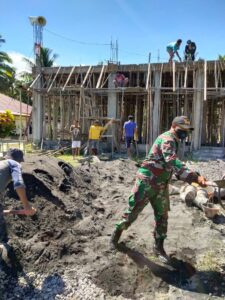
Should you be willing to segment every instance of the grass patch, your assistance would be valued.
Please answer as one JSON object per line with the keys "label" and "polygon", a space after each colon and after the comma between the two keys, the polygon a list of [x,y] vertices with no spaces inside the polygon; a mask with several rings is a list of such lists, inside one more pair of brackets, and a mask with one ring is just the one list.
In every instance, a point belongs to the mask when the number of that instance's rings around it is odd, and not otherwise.
{"label": "grass patch", "polygon": [[82,156],[78,156],[78,159],[77,158],[75,159],[72,158],[74,157],[70,154],[62,154],[64,155],[59,155],[55,156],[57,159],[62,160],[66,162],[71,164],[71,165],[75,167],[79,166],[79,161],[77,160],[82,158],[83,158]]}

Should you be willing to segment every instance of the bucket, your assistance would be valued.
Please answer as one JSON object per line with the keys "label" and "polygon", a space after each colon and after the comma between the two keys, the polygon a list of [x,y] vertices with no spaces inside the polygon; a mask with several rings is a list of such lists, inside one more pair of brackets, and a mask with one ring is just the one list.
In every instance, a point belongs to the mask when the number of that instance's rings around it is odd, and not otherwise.
{"label": "bucket", "polygon": [[213,203],[207,203],[209,204],[204,204],[203,203],[202,208],[205,214],[208,218],[212,218],[219,213],[220,209],[221,208],[217,205],[211,204]]}

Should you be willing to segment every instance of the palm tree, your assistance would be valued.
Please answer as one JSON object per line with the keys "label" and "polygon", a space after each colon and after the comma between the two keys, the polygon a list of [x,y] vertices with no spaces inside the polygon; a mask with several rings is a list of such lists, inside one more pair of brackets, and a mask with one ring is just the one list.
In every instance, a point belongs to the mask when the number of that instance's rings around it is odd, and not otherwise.
{"label": "palm tree", "polygon": [[58,57],[58,54],[52,54],[52,50],[48,48],[41,47],[40,52],[40,65],[43,67],[52,67],[55,61]]}
{"label": "palm tree", "polygon": [[225,61],[225,55],[219,55],[218,58],[218,60],[223,61]]}
{"label": "palm tree", "polygon": [[[12,61],[8,54],[6,52],[0,51],[0,91],[5,92],[7,92],[11,87],[14,81],[15,73],[15,69],[9,65],[10,63],[11,65]],[[0,48],[5,41],[0,34]]]}
{"label": "palm tree", "polygon": [[[42,47],[40,49],[40,55],[39,60],[41,68],[42,67],[52,67],[55,61],[58,57],[58,54],[52,54],[52,50],[48,48]],[[30,60],[26,58],[24,58],[24,61],[27,62],[27,63],[31,69],[37,65]]]}

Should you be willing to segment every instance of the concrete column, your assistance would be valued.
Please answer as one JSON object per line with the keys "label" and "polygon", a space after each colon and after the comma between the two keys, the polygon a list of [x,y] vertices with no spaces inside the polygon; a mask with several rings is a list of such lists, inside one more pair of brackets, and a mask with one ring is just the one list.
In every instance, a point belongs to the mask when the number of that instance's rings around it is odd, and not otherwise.
{"label": "concrete column", "polygon": [[195,87],[193,102],[194,100],[194,117],[192,121],[192,125],[193,124],[195,129],[193,132],[193,149],[196,150],[200,149],[201,145],[202,122],[203,118],[203,99],[204,77],[204,73],[202,69],[196,71],[196,77],[195,84],[194,89]]}
{"label": "concrete column", "polygon": [[[108,117],[113,118],[117,118],[117,93],[114,91],[109,91],[108,95],[108,99],[107,112]],[[115,73],[111,73],[109,76],[108,81],[108,88],[111,89],[115,88],[113,81],[115,77]]]}
{"label": "concrete column", "polygon": [[155,88],[153,104],[153,110],[152,115],[153,119],[151,123],[152,123],[152,127],[153,138],[152,136],[153,141],[154,143],[154,141],[160,133],[160,119],[161,101],[161,95],[160,84],[160,80],[161,72],[157,70],[155,70],[154,75]]}
{"label": "concrete column", "polygon": [[[107,114],[109,118],[117,118],[117,93],[114,91],[109,91],[108,93]],[[108,134],[112,134],[113,136],[113,143],[112,142],[111,138],[109,139],[112,144],[111,145],[114,143],[114,144],[119,151],[118,136],[118,131],[115,124],[113,124],[108,130]],[[108,88],[110,89],[114,89],[115,87],[113,81],[115,77],[115,73],[111,73],[109,76],[108,81]]]}
{"label": "concrete column", "polygon": [[[32,118],[32,129],[33,139],[33,143],[35,146],[39,146],[42,138],[43,128],[43,98],[40,93],[34,92],[33,95],[33,99]],[[41,84],[40,79],[39,81],[36,85],[40,87]]]}

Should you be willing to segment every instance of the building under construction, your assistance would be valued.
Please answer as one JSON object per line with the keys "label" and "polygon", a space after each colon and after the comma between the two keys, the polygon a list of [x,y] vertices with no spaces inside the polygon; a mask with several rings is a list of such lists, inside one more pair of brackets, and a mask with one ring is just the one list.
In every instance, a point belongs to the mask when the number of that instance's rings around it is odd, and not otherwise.
{"label": "building under construction", "polygon": [[[91,66],[37,68],[33,70],[34,80],[30,88],[33,93],[33,139],[36,144],[44,140],[52,141],[70,139],[69,129],[74,120],[80,120],[84,140],[87,139],[89,126],[94,119],[98,119],[104,124],[108,118],[114,118],[116,122],[112,129],[112,135],[117,146],[120,144],[123,124],[129,114],[134,115],[138,128],[139,142],[150,146],[159,133],[169,129],[172,119],[177,115],[188,115],[195,128],[189,144],[191,150],[197,150],[204,146],[219,146],[224,147],[225,123],[225,61],[197,61],[184,63],[162,63],[131,65],[120,65],[114,64]],[[118,70],[130,79],[126,88],[115,88],[113,81]]]}

